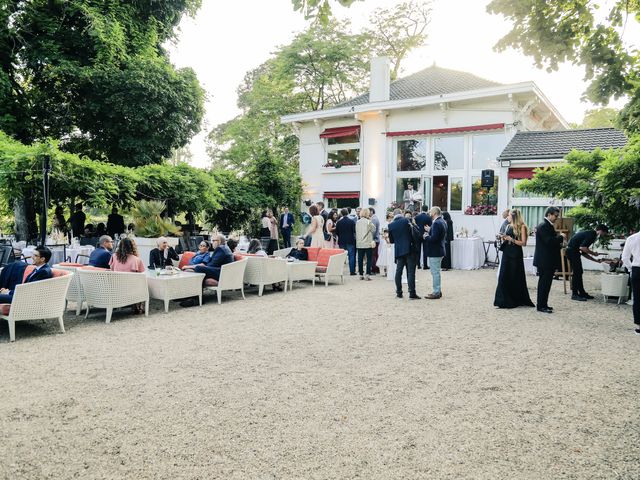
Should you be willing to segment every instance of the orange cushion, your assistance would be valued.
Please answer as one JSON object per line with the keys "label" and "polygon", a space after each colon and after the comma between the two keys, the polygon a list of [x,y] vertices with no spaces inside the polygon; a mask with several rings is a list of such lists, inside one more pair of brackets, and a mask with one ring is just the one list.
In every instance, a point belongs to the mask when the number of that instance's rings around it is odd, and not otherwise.
{"label": "orange cushion", "polygon": [[212,278],[207,278],[204,283],[206,287],[207,286],[216,286],[218,285],[218,281]]}
{"label": "orange cushion", "polygon": [[329,261],[330,256],[338,254],[343,252],[343,250],[341,249],[328,249],[322,248],[324,249],[321,249],[317,257],[318,266],[327,266]]}
{"label": "orange cushion", "polygon": [[32,273],[35,268],[35,266],[33,265],[28,265],[25,269],[23,276],[22,283],[24,283],[25,282],[27,277]]}
{"label": "orange cushion", "polygon": [[74,267],[83,267],[84,265],[84,264],[72,262],[61,262],[57,265],[61,266]]}
{"label": "orange cushion", "polygon": [[0,304],[0,315],[9,315],[10,311],[11,304]]}
{"label": "orange cushion", "polygon": [[195,252],[187,251],[188,252],[184,252],[182,257],[181,258],[179,263],[178,268],[182,269],[185,266],[189,264],[190,260],[194,257],[196,253]]}
{"label": "orange cushion", "polygon": [[241,261],[244,257],[244,255],[239,253],[234,253],[234,261]]}
{"label": "orange cushion", "polygon": [[59,269],[52,269],[52,277],[55,278],[67,275],[71,272],[65,270]]}
{"label": "orange cushion", "polygon": [[82,269],[87,270],[105,271],[109,271],[111,270],[107,268],[93,267],[95,266],[85,265],[87,266],[83,266]]}
{"label": "orange cushion", "polygon": [[308,260],[311,261],[316,261],[320,250],[321,250],[320,247],[306,247],[308,254]]}

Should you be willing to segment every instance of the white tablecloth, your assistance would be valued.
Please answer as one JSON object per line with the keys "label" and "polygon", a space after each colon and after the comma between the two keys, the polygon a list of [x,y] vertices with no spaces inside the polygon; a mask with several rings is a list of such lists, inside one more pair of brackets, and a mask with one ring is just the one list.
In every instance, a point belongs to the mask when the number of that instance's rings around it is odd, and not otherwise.
{"label": "white tablecloth", "polygon": [[[76,257],[80,254],[89,256],[96,248],[92,246],[80,246],[75,248],[71,247],[67,247],[66,252],[67,258],[69,258],[71,262],[76,262]],[[88,257],[79,257],[76,263],[88,264]]]}
{"label": "white tablecloth", "polygon": [[451,242],[452,260],[452,268],[459,270],[468,270],[479,269],[484,265],[485,257],[483,241],[480,237],[473,237],[471,238],[457,238]]}
{"label": "white tablecloth", "polygon": [[[66,261],[69,257],[71,262],[75,262],[77,254],[90,255],[94,248],[93,246],[81,246],[77,247],[66,247],[66,258],[64,256],[65,253],[63,247],[52,247],[52,256],[48,264],[53,265]],[[34,246],[28,246],[22,249],[22,254],[26,257],[31,257],[36,247]],[[88,258],[80,257],[77,263],[88,264]],[[31,264],[32,262],[32,258],[28,258],[26,263]]]}

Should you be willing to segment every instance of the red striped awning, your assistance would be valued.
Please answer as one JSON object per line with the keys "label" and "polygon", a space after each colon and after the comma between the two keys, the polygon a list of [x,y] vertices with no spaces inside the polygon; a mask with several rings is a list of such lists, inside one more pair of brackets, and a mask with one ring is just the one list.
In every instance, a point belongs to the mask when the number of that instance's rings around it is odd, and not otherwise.
{"label": "red striped awning", "polygon": [[529,179],[533,178],[534,174],[534,168],[510,168],[508,172],[508,179]]}
{"label": "red striped awning", "polygon": [[360,199],[360,192],[356,191],[338,191],[336,192],[324,192],[324,198],[329,199]]}
{"label": "red striped awning", "polygon": [[334,138],[347,137],[360,134],[360,128],[359,124],[354,126],[341,127],[331,128],[327,128],[320,134],[320,138]]}
{"label": "red striped awning", "polygon": [[461,133],[479,131],[504,129],[505,125],[504,123],[498,123],[494,124],[491,124],[468,126],[445,128],[438,129],[420,130],[407,131],[387,132],[386,137],[405,136],[425,135],[440,134]]}

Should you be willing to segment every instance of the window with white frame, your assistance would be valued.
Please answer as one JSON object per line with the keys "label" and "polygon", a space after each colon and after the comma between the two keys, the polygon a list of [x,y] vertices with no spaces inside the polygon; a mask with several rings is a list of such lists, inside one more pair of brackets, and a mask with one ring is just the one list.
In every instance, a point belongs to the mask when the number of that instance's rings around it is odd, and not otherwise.
{"label": "window with white frame", "polygon": [[503,133],[495,133],[491,134],[481,134],[473,135],[472,140],[472,164],[471,169],[476,170],[489,169],[504,149],[508,142],[507,136]]}
{"label": "window with white frame", "polygon": [[355,134],[352,135],[326,139],[326,145],[327,161],[324,167],[340,168],[344,166],[355,166],[359,165],[360,144],[359,136]]}
{"label": "window with white frame", "polygon": [[434,158],[433,169],[437,171],[444,170],[460,170],[464,169],[464,136],[447,136],[445,137],[437,137],[434,141]]}
{"label": "window with white frame", "polygon": [[410,139],[408,140],[401,140],[397,142],[397,171],[401,171],[405,172],[412,171],[420,171],[425,169],[427,157],[427,139]]}

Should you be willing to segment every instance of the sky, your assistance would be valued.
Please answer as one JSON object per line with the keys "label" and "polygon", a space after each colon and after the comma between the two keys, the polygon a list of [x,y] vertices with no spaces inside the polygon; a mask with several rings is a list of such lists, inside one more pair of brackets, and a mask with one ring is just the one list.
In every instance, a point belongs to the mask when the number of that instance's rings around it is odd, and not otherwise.
{"label": "sky", "polygon": [[[302,14],[293,10],[291,0],[203,0],[203,5],[194,18],[185,17],[181,23],[178,41],[169,47],[172,62],[178,67],[190,67],[194,69],[207,95],[205,119],[201,133],[194,137],[190,145],[194,166],[207,167],[210,161],[205,150],[205,132],[239,114],[236,90],[247,72],[255,68],[268,59],[278,46],[288,44],[297,32],[304,30],[307,24]],[[512,50],[498,53],[493,50],[495,43],[510,30],[511,24],[502,17],[486,13],[487,0],[434,0],[432,6],[432,18],[428,31],[427,45],[412,52],[404,62],[401,77],[435,64],[442,67],[466,71],[487,79],[503,83],[534,81],[567,121],[581,123],[585,110],[595,106],[580,99],[588,84],[583,81],[584,68],[565,64],[556,73],[536,68],[531,58]],[[349,18],[355,32],[367,25],[367,19],[376,8],[389,8],[401,2],[397,0],[367,0],[353,4],[350,8],[333,6],[334,16],[340,19]],[[640,28],[634,24],[627,27],[624,39],[640,48]],[[621,100],[610,105],[619,108],[625,103]]]}

